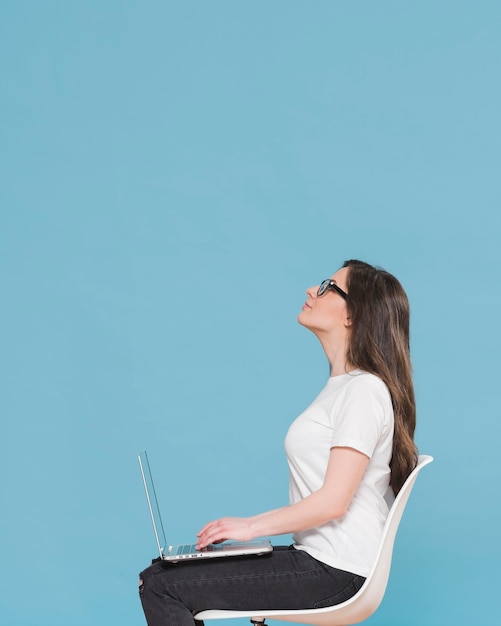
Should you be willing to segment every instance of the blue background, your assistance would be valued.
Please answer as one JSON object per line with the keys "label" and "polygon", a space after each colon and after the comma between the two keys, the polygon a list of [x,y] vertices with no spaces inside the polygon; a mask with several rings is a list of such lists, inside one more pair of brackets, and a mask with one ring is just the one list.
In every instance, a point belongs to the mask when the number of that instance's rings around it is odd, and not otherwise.
{"label": "blue background", "polygon": [[173,542],[189,540],[205,521],[223,515],[247,515],[287,503],[287,475],[282,442],[288,425],[322,387],[329,371],[318,342],[295,322],[307,288],[333,273],[346,258],[360,258],[395,272],[407,289],[413,311],[412,345],[419,416],[417,439],[421,452],[436,456],[418,482],[399,532],[390,582],[382,607],[367,623],[387,626],[492,624],[499,611],[499,421],[500,117],[500,5],[489,1],[354,2],[258,1],[254,2],[4,1],[0,4],[1,107],[0,350],[2,443],[0,615],[9,626],[143,625],[135,575],[156,552],[135,454],[145,448],[149,453],[168,536]]}

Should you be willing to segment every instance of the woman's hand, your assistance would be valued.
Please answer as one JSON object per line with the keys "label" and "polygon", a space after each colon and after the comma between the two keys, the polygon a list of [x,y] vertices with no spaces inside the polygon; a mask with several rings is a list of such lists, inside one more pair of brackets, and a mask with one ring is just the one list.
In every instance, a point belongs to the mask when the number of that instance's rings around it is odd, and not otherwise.
{"label": "woman's hand", "polygon": [[240,541],[247,541],[256,538],[252,531],[252,525],[251,518],[246,518],[226,517],[207,523],[197,534],[198,539],[197,544],[197,549],[202,549],[212,543],[220,543],[228,539]]}

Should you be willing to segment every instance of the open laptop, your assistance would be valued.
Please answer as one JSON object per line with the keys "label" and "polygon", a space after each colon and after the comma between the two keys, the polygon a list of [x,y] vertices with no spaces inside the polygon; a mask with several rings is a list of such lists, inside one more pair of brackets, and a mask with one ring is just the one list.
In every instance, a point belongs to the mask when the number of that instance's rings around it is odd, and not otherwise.
{"label": "open laptop", "polygon": [[153,527],[160,558],[166,561],[177,562],[183,560],[222,557],[250,555],[261,555],[272,551],[272,546],[269,540],[260,540],[245,542],[229,541],[218,544],[212,544],[201,550],[196,550],[196,544],[174,545],[168,545],[165,538],[165,534],[152,478],[147,452],[143,452],[138,455],[140,468]]}

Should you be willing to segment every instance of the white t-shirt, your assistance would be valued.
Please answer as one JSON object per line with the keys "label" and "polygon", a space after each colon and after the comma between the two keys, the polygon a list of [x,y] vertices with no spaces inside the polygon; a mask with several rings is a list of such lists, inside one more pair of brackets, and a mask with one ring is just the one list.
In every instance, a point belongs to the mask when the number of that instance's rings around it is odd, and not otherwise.
{"label": "white t-shirt", "polygon": [[333,567],[367,577],[374,563],[383,528],[388,512],[387,496],[390,474],[389,463],[391,459],[394,422],[390,393],[384,382],[376,376],[360,370],[356,370],[347,374],[331,377],[317,398],[292,424],[286,436],[285,445],[290,474],[289,497],[291,505],[320,489],[323,484],[331,448],[340,446],[354,448],[370,458],[366,471],[345,515],[312,529],[295,533],[293,537],[296,549],[304,550],[316,559]]}

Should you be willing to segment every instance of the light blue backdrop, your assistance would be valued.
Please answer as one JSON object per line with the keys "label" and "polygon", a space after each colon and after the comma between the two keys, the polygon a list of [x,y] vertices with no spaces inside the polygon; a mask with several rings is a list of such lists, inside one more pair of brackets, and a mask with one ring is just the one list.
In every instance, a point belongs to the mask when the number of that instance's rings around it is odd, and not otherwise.
{"label": "light blue backdrop", "polygon": [[206,520],[226,514],[246,515],[286,503],[288,483],[282,441],[288,425],[324,384],[328,369],[317,340],[295,322],[307,287],[330,275],[346,258],[358,257],[393,271],[407,288],[413,311],[412,339],[419,418],[417,438],[421,451],[437,458],[419,480],[400,530],[389,588],[381,608],[368,624],[391,626],[494,624],[499,613],[499,420],[500,120],[500,9],[498,1],[349,2],[303,1],[239,2],[3,1],[0,6],[1,108],[0,283],[2,464],[0,614],[8,626],[133,626],[144,623],[136,594],[136,574],[156,552],[136,460],[137,451],[148,448],[170,539],[188,541]]}

